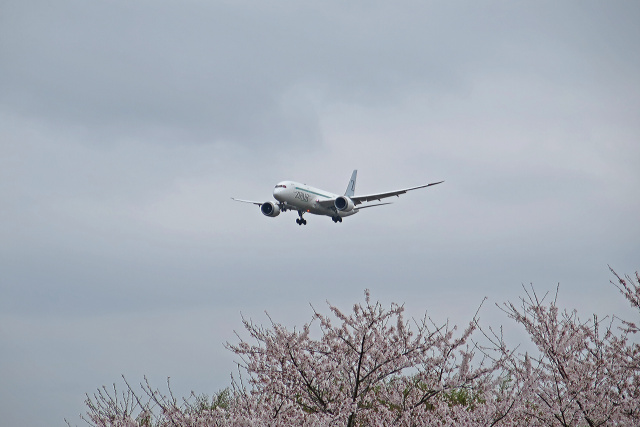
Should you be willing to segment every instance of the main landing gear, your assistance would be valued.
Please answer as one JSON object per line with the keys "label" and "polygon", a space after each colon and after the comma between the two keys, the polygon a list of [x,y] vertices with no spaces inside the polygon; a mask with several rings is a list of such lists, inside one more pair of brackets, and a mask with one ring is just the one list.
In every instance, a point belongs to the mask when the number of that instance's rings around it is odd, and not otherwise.
{"label": "main landing gear", "polygon": [[333,222],[336,223],[340,222],[341,224],[342,220],[342,217],[337,216],[333,216],[335,217],[332,217]]}
{"label": "main landing gear", "polygon": [[296,223],[299,225],[306,225],[307,223],[307,221],[303,218],[303,214],[302,211],[298,211],[299,217],[301,218],[296,219]]}

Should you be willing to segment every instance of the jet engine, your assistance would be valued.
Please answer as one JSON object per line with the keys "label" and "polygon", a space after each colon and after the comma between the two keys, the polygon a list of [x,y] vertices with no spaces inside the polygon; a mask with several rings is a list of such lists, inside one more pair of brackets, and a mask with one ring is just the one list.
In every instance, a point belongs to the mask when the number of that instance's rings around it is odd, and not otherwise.
{"label": "jet engine", "polygon": [[348,197],[344,196],[341,196],[337,197],[334,203],[335,208],[339,211],[349,212],[350,211],[354,208],[354,204],[352,200]]}
{"label": "jet engine", "polygon": [[270,201],[262,204],[260,209],[262,213],[266,216],[271,217],[275,217],[279,215],[280,214],[280,210],[279,205],[275,202]]}

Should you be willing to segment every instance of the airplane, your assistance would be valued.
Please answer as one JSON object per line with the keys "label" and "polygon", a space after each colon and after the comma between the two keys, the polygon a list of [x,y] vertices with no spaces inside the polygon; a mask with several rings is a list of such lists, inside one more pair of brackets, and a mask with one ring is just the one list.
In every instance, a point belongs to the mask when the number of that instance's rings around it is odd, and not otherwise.
{"label": "airplane", "polygon": [[254,204],[259,206],[263,214],[268,217],[275,217],[288,210],[297,211],[299,216],[296,220],[297,225],[306,225],[307,221],[302,217],[306,213],[328,216],[336,223],[342,222],[342,218],[353,215],[366,208],[390,204],[392,202],[379,203],[357,207],[355,207],[363,203],[400,195],[412,190],[428,187],[442,183],[443,181],[392,191],[359,196],[355,196],[355,190],[357,170],[354,170],[346,190],[342,196],[293,181],[281,181],[274,187],[273,196],[277,201],[260,202],[231,198],[235,201]]}

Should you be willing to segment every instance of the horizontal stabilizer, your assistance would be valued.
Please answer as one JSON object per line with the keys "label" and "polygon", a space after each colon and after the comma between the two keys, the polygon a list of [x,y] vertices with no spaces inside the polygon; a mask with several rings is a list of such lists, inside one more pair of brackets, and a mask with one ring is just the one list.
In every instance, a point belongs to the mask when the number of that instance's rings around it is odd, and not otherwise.
{"label": "horizontal stabilizer", "polygon": [[357,208],[358,210],[371,207],[380,206],[385,205],[392,204],[392,202],[384,202],[386,203],[381,203],[373,204],[365,206],[361,206]]}

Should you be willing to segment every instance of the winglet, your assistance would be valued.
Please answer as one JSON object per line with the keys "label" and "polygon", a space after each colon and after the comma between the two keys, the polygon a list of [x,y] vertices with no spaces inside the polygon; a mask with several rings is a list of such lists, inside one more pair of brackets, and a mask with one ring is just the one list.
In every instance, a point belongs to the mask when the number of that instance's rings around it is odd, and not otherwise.
{"label": "winglet", "polygon": [[354,170],[353,172],[347,188],[344,194],[345,196],[349,197],[353,197],[355,192],[356,178],[357,174],[357,170]]}

